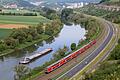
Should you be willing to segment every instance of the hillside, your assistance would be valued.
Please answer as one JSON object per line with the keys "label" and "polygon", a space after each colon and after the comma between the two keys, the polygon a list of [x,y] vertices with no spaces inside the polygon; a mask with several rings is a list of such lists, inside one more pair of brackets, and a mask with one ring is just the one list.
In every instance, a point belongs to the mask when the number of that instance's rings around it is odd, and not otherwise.
{"label": "hillside", "polygon": [[102,0],[28,0],[26,1],[39,2],[47,2],[52,3],[61,2],[65,3],[66,2],[94,2],[92,3],[96,2],[95,3],[100,1]]}
{"label": "hillside", "polygon": [[110,5],[120,6],[120,0],[101,0],[100,2],[101,4]]}
{"label": "hillside", "polygon": [[15,3],[20,7],[34,7],[34,5],[30,4],[30,2],[23,0],[0,0],[0,5],[4,5],[8,4]]}

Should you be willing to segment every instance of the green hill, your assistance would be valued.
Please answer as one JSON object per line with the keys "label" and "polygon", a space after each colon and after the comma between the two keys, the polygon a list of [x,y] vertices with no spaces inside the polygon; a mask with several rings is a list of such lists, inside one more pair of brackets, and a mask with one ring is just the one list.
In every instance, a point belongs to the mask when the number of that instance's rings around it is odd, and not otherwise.
{"label": "green hill", "polygon": [[21,7],[34,7],[34,5],[30,4],[30,2],[23,0],[0,0],[0,4],[3,5],[14,3]]}
{"label": "green hill", "polygon": [[110,5],[120,6],[120,0],[101,0],[100,2],[101,4]]}
{"label": "green hill", "polygon": [[42,1],[43,2],[54,3],[59,2],[57,3],[61,2],[65,3],[66,2],[98,2],[102,0],[28,0],[26,1],[38,2]]}

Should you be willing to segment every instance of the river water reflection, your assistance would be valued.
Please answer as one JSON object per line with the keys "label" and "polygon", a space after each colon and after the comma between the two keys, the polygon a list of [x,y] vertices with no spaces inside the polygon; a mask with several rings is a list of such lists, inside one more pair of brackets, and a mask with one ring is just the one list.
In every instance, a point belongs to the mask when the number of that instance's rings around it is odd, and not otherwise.
{"label": "river water reflection", "polygon": [[29,55],[33,54],[32,53],[32,52],[37,51],[41,51],[47,48],[52,48],[53,50],[52,52],[48,54],[37,59],[29,64],[26,65],[30,67],[30,68],[34,68],[39,66],[46,62],[47,61],[48,61],[52,58],[53,54],[60,48],[63,48],[64,46],[65,45],[70,48],[71,43],[75,43],[78,44],[78,43],[81,39],[85,39],[86,30],[79,25],[72,25],[70,26],[64,25],[62,29],[58,35],[58,36],[53,38],[52,40],[52,38],[46,41],[42,41],[44,42],[37,44],[39,45],[29,47],[29,48],[24,49],[20,51],[16,51],[16,52],[7,56],[0,58],[0,80],[14,80],[14,67],[19,64],[19,60],[23,57]]}

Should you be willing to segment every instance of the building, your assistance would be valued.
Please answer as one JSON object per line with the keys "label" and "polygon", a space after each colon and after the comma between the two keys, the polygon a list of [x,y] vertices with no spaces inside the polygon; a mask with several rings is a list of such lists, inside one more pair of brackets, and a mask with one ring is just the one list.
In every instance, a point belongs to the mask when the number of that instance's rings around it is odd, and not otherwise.
{"label": "building", "polygon": [[9,8],[13,9],[14,8],[18,8],[17,4],[13,4],[15,3],[11,4],[4,5],[4,8]]}
{"label": "building", "polygon": [[71,9],[83,7],[84,5],[88,5],[88,3],[85,3],[81,2],[79,3],[66,3],[66,8],[73,8]]}

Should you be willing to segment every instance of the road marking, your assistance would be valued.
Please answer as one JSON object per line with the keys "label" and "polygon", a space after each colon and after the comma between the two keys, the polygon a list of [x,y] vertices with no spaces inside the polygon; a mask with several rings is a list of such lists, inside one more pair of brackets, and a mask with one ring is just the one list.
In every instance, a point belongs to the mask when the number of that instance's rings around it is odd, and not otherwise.
{"label": "road marking", "polygon": [[[96,49],[89,55],[85,58],[79,63],[68,71],[56,79],[57,80],[58,80],[69,72],[80,64],[84,61],[96,51],[104,42],[107,38],[107,37],[106,37],[100,46]],[[110,25],[106,24],[109,25],[107,26],[109,29],[107,35],[108,37],[109,34],[110,28],[108,27]]]}
{"label": "road marking", "polygon": [[[98,58],[100,54],[99,54],[88,64],[80,71],[68,80],[73,80],[71,79],[75,80],[75,78],[74,77],[78,75],[80,73],[87,67],[97,58]],[[105,48],[100,52],[101,54],[105,49]],[[110,45],[111,39],[108,44],[106,45],[107,47],[109,43]],[[114,31],[113,27],[112,28]],[[106,57],[103,59],[104,60]],[[108,53],[108,55],[109,55],[109,54]],[[99,61],[100,61],[100,60],[99,59]],[[97,63],[98,63],[98,62],[97,61]],[[94,70],[95,70],[95,69],[94,68]]]}

